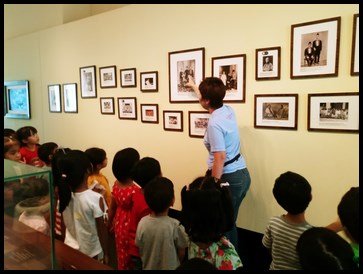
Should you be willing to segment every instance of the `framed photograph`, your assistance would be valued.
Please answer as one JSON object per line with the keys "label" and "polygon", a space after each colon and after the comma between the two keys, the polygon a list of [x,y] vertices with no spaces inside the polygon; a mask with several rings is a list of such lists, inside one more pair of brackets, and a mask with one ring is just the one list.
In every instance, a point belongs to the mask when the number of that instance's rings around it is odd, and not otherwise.
{"label": "framed photograph", "polygon": [[283,129],[290,130],[297,130],[298,106],[298,94],[255,94],[254,117],[254,127],[257,128]]}
{"label": "framed photograph", "polygon": [[158,104],[142,104],[140,105],[141,113],[141,121],[145,123],[159,123],[159,117],[158,108]]}
{"label": "framed photograph", "polygon": [[29,80],[21,80],[19,81],[14,81],[4,82],[4,102],[5,118],[26,119],[30,119],[31,117],[30,105]]}
{"label": "framed photograph", "polygon": [[189,136],[192,137],[199,138],[203,138],[208,125],[208,122],[210,117],[210,113],[206,111],[190,111],[188,112],[189,120]]}
{"label": "framed photograph", "polygon": [[96,66],[89,66],[87,67],[81,67],[80,70],[80,80],[81,98],[97,98],[97,92],[96,87],[97,89],[96,80]]}
{"label": "framed photograph", "polygon": [[351,67],[351,75],[354,76],[359,76],[359,14],[354,14],[353,19],[353,29],[352,48]]}
{"label": "framed photograph", "polygon": [[199,101],[196,93],[192,88],[187,86],[187,84],[194,84],[198,85],[204,78],[205,70],[204,66],[205,54],[205,48],[198,48],[180,51],[169,52],[168,58],[169,68],[169,103],[198,103]]}
{"label": "framed photograph", "polygon": [[359,92],[353,92],[351,93],[342,93],[308,94],[308,130],[311,131],[346,132],[355,133],[359,133]]}
{"label": "framed photograph", "polygon": [[329,77],[334,77],[338,76],[339,51],[340,39],[340,34],[341,16],[327,19],[299,24],[291,25],[291,60],[290,79],[306,78]]}
{"label": "framed photograph", "polygon": [[226,86],[226,94],[224,100],[226,102],[245,102],[246,78],[246,54],[241,54],[239,55],[235,55],[216,57],[212,57],[212,76],[220,78]]}
{"label": "framed photograph", "polygon": [[156,71],[152,71],[150,72],[141,72],[140,75],[140,88],[142,92],[157,92],[158,90],[158,72]]}
{"label": "framed photograph", "polygon": [[119,115],[119,119],[126,119],[137,120],[137,112],[136,101],[136,97],[118,97],[118,103]]}
{"label": "framed photograph", "polygon": [[116,68],[116,66],[109,66],[105,67],[101,67],[99,68],[100,76],[100,87],[103,88],[112,88],[117,87]]}
{"label": "framed photograph", "polygon": [[100,104],[101,114],[111,114],[111,115],[115,114],[114,105],[114,98],[112,97],[101,97],[100,100]]}
{"label": "framed photograph", "polygon": [[136,68],[129,68],[127,69],[121,69],[120,72],[121,83],[121,87],[125,88],[130,87],[136,87]]}
{"label": "framed photograph", "polygon": [[183,131],[183,112],[181,111],[174,111],[166,110],[164,111],[163,112],[163,124],[164,130],[169,131]]}
{"label": "framed photograph", "polygon": [[264,48],[256,49],[255,59],[256,66],[255,73],[255,77],[256,81],[263,80],[280,80],[281,62],[281,47],[270,47],[268,48]]}
{"label": "framed photograph", "polygon": [[66,83],[68,84],[63,84],[63,96],[64,112],[69,113],[77,113],[78,111],[77,91],[77,84],[75,83]]}
{"label": "framed photograph", "polygon": [[49,107],[49,111],[52,112],[59,113],[62,111],[61,104],[61,87],[59,84],[55,84],[53,85],[48,85],[48,93]]}

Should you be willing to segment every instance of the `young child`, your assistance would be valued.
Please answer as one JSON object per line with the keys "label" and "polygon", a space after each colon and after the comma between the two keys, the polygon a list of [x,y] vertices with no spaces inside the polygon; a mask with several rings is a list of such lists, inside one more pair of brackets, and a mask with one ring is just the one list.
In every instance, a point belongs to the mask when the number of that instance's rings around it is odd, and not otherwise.
{"label": "young child", "polygon": [[58,187],[59,187],[60,211],[63,215],[64,222],[66,227],[65,243],[75,249],[77,249],[88,256],[107,263],[108,256],[107,251],[107,235],[106,224],[107,216],[106,214],[107,206],[101,194],[95,192],[89,189],[87,185],[87,178],[92,169],[92,166],[86,154],[79,150],[72,150],[56,161],[56,166],[52,166],[53,169],[57,168],[61,177]]}
{"label": "young child", "polygon": [[139,161],[140,157],[139,153],[133,148],[126,148],[117,152],[114,157],[112,165],[112,171],[117,180],[115,182],[112,189],[112,194],[111,205],[109,211],[109,228],[110,232],[114,232],[115,236],[116,247],[118,266],[118,270],[125,270],[129,266],[130,256],[128,253],[129,245],[129,237],[128,233],[129,229],[131,210],[133,206],[133,197],[135,193],[140,191],[140,187],[135,184],[131,178],[131,171],[135,163]]}
{"label": "young child", "polygon": [[177,268],[184,259],[185,250],[188,245],[188,238],[184,228],[177,220],[168,216],[169,207],[175,203],[173,183],[168,179],[164,177],[158,177],[148,182],[144,190],[145,199],[148,205],[151,210],[151,214],[144,217],[140,220],[137,229],[135,242],[138,247],[142,261],[142,270],[173,270]]}
{"label": "young child", "polygon": [[50,167],[51,167],[51,161],[54,154],[58,146],[56,143],[52,142],[48,142],[39,146],[38,151],[38,155],[39,159],[43,162],[45,166]]}
{"label": "young child", "polygon": [[44,166],[44,163],[40,160],[38,156],[39,138],[37,131],[34,127],[30,126],[26,126],[20,128],[16,131],[17,137],[21,144],[20,153],[23,161],[27,164],[36,166],[40,167]]}
{"label": "young child", "polygon": [[6,159],[18,162],[22,162],[21,158],[20,149],[20,143],[15,137],[11,136],[9,137],[4,137],[4,159]]}
{"label": "young child", "polygon": [[281,174],[275,181],[273,192],[274,197],[278,203],[288,213],[281,216],[272,217],[269,222],[262,240],[263,245],[267,248],[271,250],[272,257],[272,261],[270,265],[270,270],[297,269],[301,269],[298,256],[296,252],[296,244],[300,236],[303,232],[312,226],[305,221],[305,211],[309,204],[312,198],[311,191],[311,187],[308,181],[302,176],[289,170],[288,172]]}

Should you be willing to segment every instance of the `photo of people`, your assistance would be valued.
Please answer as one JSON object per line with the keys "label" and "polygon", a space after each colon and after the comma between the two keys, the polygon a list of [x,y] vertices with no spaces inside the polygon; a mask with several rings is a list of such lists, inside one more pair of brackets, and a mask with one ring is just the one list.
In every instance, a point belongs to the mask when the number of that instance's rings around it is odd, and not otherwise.
{"label": "photo of people", "polygon": [[108,111],[112,110],[112,107],[111,102],[107,101],[104,101],[103,104],[103,109],[104,111]]}
{"label": "photo of people", "polygon": [[302,35],[301,44],[301,67],[327,66],[327,47],[328,31],[323,31],[321,32],[315,32]]}
{"label": "photo of people", "polygon": [[122,104],[123,102],[122,107],[122,112],[125,113],[132,113],[132,107],[130,103],[126,103],[123,99]]}
{"label": "photo of people", "polygon": [[108,73],[103,73],[103,80],[106,81],[113,81],[113,74],[110,72],[106,72]]}
{"label": "photo of people", "polygon": [[178,123],[177,116],[169,116],[169,125],[176,125]]}
{"label": "photo of people", "polygon": [[263,68],[262,68],[264,72],[273,71],[273,56],[269,55],[268,56],[264,56],[263,59]]}
{"label": "photo of people", "polygon": [[188,83],[189,84],[195,84],[195,61],[193,58],[192,60],[178,61],[177,62],[178,85],[178,92],[194,92],[192,88],[184,86]]}
{"label": "photo of people", "polygon": [[205,130],[207,128],[209,119],[207,118],[196,118],[194,122],[195,129],[199,129],[199,130],[203,129]]}
{"label": "photo of people", "polygon": [[145,116],[152,117],[154,116],[154,110],[152,109],[146,109],[145,112]]}
{"label": "photo of people", "polygon": [[340,120],[344,121],[348,120],[348,116],[349,104],[348,102],[333,102],[335,103],[329,102],[325,102],[327,103],[320,103],[320,121],[322,122],[331,121],[335,121]]}
{"label": "photo of people", "polygon": [[145,78],[145,83],[144,81],[145,88],[150,88],[154,86],[154,80],[151,76],[151,78]]}
{"label": "photo of people", "polygon": [[263,119],[272,120],[288,120],[289,118],[289,104],[285,102],[286,103],[272,102],[274,103],[266,102],[267,103],[263,103]]}
{"label": "photo of people", "polygon": [[228,92],[237,91],[237,65],[235,64],[233,64],[231,65],[220,66],[219,69],[219,77],[225,85],[226,87],[226,91]]}

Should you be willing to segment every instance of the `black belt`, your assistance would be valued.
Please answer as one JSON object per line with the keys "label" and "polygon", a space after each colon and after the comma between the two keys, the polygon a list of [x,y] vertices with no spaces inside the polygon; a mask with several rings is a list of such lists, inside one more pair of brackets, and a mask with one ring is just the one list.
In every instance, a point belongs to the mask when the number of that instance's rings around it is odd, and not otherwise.
{"label": "black belt", "polygon": [[239,154],[235,156],[235,157],[228,161],[224,163],[224,166],[226,166],[238,160],[240,156],[240,152]]}

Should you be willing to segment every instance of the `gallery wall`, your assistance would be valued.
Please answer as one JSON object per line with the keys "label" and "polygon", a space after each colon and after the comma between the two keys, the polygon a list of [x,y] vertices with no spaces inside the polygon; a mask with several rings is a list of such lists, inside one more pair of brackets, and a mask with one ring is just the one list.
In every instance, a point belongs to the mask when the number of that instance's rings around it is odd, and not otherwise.
{"label": "gallery wall", "polygon": [[[237,226],[262,233],[270,217],[284,212],[274,199],[272,192],[274,181],[281,173],[290,170],[301,174],[311,183],[313,196],[312,202],[306,212],[307,219],[312,225],[323,226],[334,220],[337,215],[336,208],[343,194],[352,186],[358,186],[358,171],[358,133],[311,132],[307,130],[307,102],[309,93],[359,92],[359,76],[350,76],[353,22],[353,14],[360,13],[357,5],[289,5],[128,5],[122,8],[6,41],[4,45],[4,76],[6,81],[17,80],[30,80],[31,120],[4,119],[4,127],[17,128],[27,125],[33,125],[38,129],[41,143],[53,141],[62,146],[84,150],[94,145],[106,149],[109,164],[103,171],[112,185],[115,179],[111,169],[113,157],[117,151],[126,147],[135,147],[142,157],[149,156],[158,159],[161,163],[163,174],[174,182],[176,199],[174,208],[180,209],[180,189],[205,172],[207,152],[201,139],[188,137],[188,110],[201,111],[201,107],[198,103],[169,104],[168,52],[205,47],[205,76],[211,76],[211,57],[246,54],[246,102],[230,104],[236,112],[241,139],[241,148],[246,160],[252,179],[251,187],[240,208]],[[329,18],[341,16],[339,63],[338,77],[299,79],[290,79],[290,40],[291,25]],[[254,128],[254,94],[285,94],[298,93],[298,130],[267,129]],[[48,84],[78,83],[78,113],[50,113],[48,106]],[[281,46],[281,80],[255,81],[255,49]],[[95,65],[97,69],[97,98],[83,100],[79,93],[79,67]],[[117,97],[137,97],[138,120],[120,120],[118,116]],[[183,110],[184,132],[176,132],[163,130],[162,110]],[[159,91],[155,93],[144,93],[140,91],[139,72],[158,71],[159,79]],[[117,88],[100,89],[98,67],[117,66]],[[139,104],[159,104],[159,124],[141,123]],[[137,68],[137,88],[120,88],[120,69]],[[115,115],[102,115],[100,111],[100,97],[115,97]]]}

